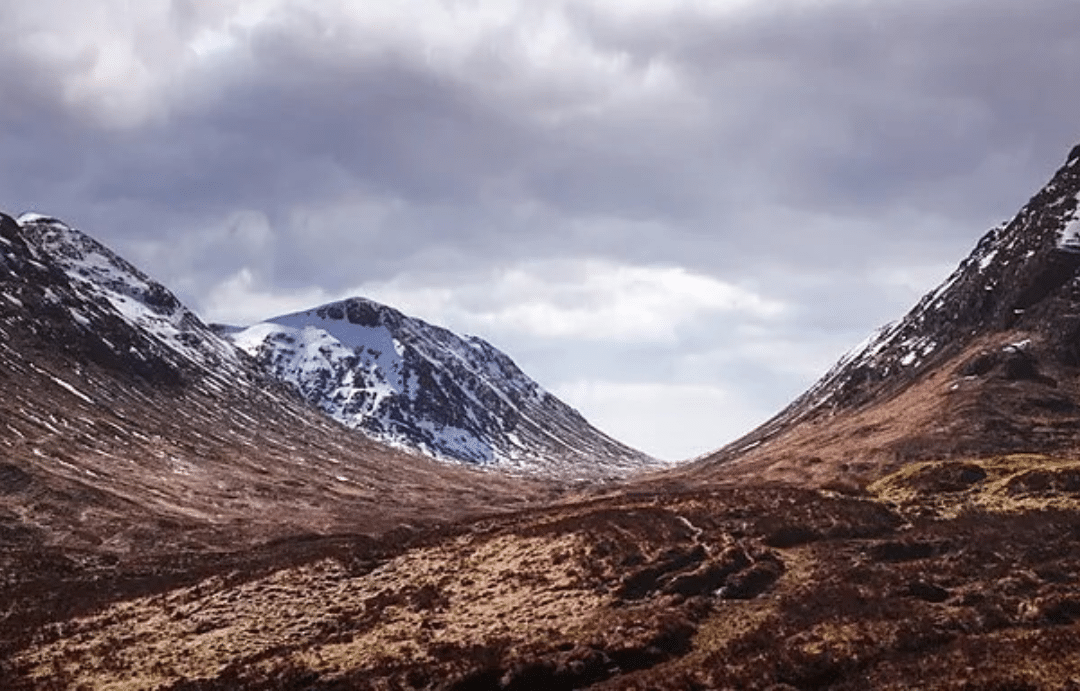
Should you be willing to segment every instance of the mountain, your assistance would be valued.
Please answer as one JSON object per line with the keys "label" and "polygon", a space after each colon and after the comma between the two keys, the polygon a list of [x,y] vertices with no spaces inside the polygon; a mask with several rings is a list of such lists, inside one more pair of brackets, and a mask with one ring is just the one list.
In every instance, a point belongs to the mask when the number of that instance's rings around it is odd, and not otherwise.
{"label": "mountain", "polygon": [[[0,215],[0,527],[0,677],[9,691],[80,688],[227,691],[629,689],[880,690],[1004,689],[1042,691],[1080,689],[1080,464],[1075,453],[1076,395],[1074,241],[1079,150],[1015,221],[992,232],[947,283],[898,323],[879,332],[772,422],[711,459],[581,493],[396,453],[294,401],[289,388],[257,376],[214,381],[195,352],[182,356],[98,295],[86,299],[79,280],[28,241],[29,230]],[[333,354],[333,341],[312,338]]]}
{"label": "mountain", "polygon": [[439,458],[512,471],[569,478],[618,477],[656,465],[656,461],[596,430],[578,413],[527,377],[509,357],[479,337],[463,337],[370,300],[354,298],[278,317],[244,329],[219,328],[220,332],[283,381],[293,385],[306,399],[336,419],[384,443],[418,450]]}
{"label": "mountain", "polygon": [[1076,146],[1050,181],[1008,222],[987,232],[957,269],[898,322],[885,326],[841,359],[819,382],[763,426],[695,464],[727,476],[745,474],[816,483],[870,480],[911,461],[1018,452],[1061,452],[1080,449],[1080,190],[1080,148]]}
{"label": "mountain", "polygon": [[29,549],[85,550],[116,555],[183,549],[231,548],[284,536],[339,531],[378,533],[398,527],[520,506],[546,491],[540,484],[450,467],[383,446],[328,419],[260,370],[256,363],[215,334],[165,288],[86,235],[54,219],[32,214],[15,219],[0,213],[0,500],[0,576]]}

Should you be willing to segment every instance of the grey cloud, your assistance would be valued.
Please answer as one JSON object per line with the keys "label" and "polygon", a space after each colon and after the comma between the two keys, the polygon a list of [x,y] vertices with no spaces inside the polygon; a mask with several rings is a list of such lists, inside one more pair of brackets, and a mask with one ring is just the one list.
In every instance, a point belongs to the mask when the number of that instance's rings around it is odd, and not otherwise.
{"label": "grey cloud", "polygon": [[[765,2],[723,17],[683,10],[645,22],[617,19],[577,2],[566,16],[592,47],[628,61],[627,84],[660,64],[672,70],[685,103],[645,97],[624,107],[599,85],[551,77],[516,53],[511,31],[452,69],[411,43],[375,49],[347,22],[293,9],[250,31],[240,46],[166,82],[145,122],[118,127],[64,91],[66,81],[93,67],[93,53],[43,57],[0,16],[0,208],[13,212],[33,208],[68,219],[121,250],[199,305],[212,287],[246,267],[264,285],[284,292],[318,286],[329,293],[409,272],[441,285],[535,257],[601,256],[632,264],[674,264],[755,289],[791,307],[759,337],[820,353],[855,343],[872,327],[899,316],[918,297],[918,286],[897,290],[874,279],[889,269],[957,262],[986,228],[1010,215],[1038,188],[1080,136],[1074,115],[1080,85],[1080,17],[1072,0],[949,0],[850,0],[785,6]],[[723,378],[750,400],[777,401],[805,383],[777,364],[754,360],[738,351],[741,324],[718,319],[684,328],[672,349],[581,347],[496,334],[543,381],[583,376],[686,382],[696,361],[704,378]],[[148,70],[168,69],[183,40],[223,21],[218,5],[177,0],[159,23],[160,47],[141,39]]]}
{"label": "grey cloud", "polygon": [[[750,166],[753,177],[773,180],[768,192],[778,201],[801,204],[831,203],[871,210],[882,205],[908,202],[945,181],[963,184],[991,157],[1007,153],[1025,176],[1039,175],[1077,135],[1071,122],[1060,114],[1073,107],[1080,80],[1074,67],[1080,47],[1080,20],[1071,1],[1057,0],[1020,4],[1005,2],[916,2],[820,3],[800,9],[750,11],[741,21],[674,15],[667,27],[611,25],[594,16],[591,21],[597,39],[639,53],[639,59],[671,58],[695,75],[695,84],[709,92],[722,128],[727,130],[724,147]],[[943,212],[971,213],[974,200],[969,197],[954,209],[942,198]],[[998,192],[1008,190],[1016,179],[999,174],[991,181]]]}

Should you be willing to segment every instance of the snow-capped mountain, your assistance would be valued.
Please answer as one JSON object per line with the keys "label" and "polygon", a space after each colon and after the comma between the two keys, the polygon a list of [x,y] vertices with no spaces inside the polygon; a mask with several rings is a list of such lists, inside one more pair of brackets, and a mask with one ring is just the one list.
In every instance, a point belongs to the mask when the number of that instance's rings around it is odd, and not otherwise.
{"label": "snow-capped mountain", "polygon": [[787,470],[802,465],[796,476],[818,474],[822,453],[844,455],[846,467],[865,470],[881,460],[890,464],[916,458],[957,455],[995,449],[999,451],[1080,448],[1080,148],[1071,150],[1062,169],[1008,222],[985,233],[973,251],[939,287],[923,297],[903,319],[882,328],[842,358],[822,379],[762,427],[704,459],[704,463],[756,467],[767,464]]}
{"label": "snow-capped mountain", "polygon": [[219,390],[240,385],[264,388],[282,380],[334,418],[378,441],[428,454],[440,459],[571,479],[619,476],[648,466],[653,460],[596,431],[575,411],[541,389],[501,353],[479,338],[463,338],[370,301],[352,300],[286,316],[242,330],[209,328],[165,287],[86,234],[48,216],[28,212],[10,223],[12,242],[24,243],[30,269],[53,272],[52,278],[34,280],[0,294],[16,312],[56,313],[56,320],[30,320],[29,328],[62,328],[69,333],[55,340],[76,355],[111,364],[123,376],[134,375],[162,386],[190,383]]}
{"label": "snow-capped mountain", "polygon": [[416,449],[439,458],[517,471],[575,477],[618,476],[653,465],[653,459],[620,443],[597,430],[578,413],[529,379],[507,356],[480,338],[460,336],[370,300],[354,298],[267,320],[245,329],[225,328],[218,329],[282,380],[292,384],[311,402],[341,422],[386,443]]}
{"label": "snow-capped mountain", "polygon": [[294,391],[266,374],[252,359],[216,335],[166,289],[92,239],[56,220],[32,214],[15,219],[0,213],[0,504],[0,573],[25,572],[42,546],[113,553],[230,547],[301,533],[374,532],[524,505],[550,485],[497,473],[482,473],[389,448],[340,425],[302,400]]}

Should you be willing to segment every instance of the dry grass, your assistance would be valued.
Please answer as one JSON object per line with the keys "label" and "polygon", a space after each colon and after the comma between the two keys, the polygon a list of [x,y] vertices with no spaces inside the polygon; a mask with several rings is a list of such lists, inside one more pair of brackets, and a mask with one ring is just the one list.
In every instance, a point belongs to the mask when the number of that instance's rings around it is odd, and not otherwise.
{"label": "dry grass", "polygon": [[545,538],[478,537],[467,534],[436,547],[413,550],[367,574],[354,575],[334,559],[276,572],[232,588],[220,577],[164,594],[118,603],[97,614],[65,623],[62,638],[36,648],[15,661],[28,667],[28,679],[43,681],[59,676],[72,684],[120,690],[153,688],[183,679],[215,679],[227,665],[242,665],[251,676],[292,662],[330,679],[339,672],[434,662],[439,649],[491,644],[504,638],[527,644],[569,626],[597,606],[599,597],[574,586],[578,560],[567,558],[584,550],[581,539],[571,534]]}
{"label": "dry grass", "polygon": [[[197,582],[116,600],[94,613],[42,627],[15,655],[7,672],[16,690],[53,688],[211,690],[441,689],[447,691],[527,689],[971,689],[1062,689],[1080,666],[1080,539],[1080,512],[1072,508],[1007,510],[955,500],[971,489],[954,489],[958,473],[932,474],[941,464],[922,464],[873,486],[882,498],[853,497],[786,488],[722,487],[619,494],[499,517],[429,534],[379,558],[310,550],[261,573],[236,562]],[[1008,457],[978,462],[989,497],[1005,492],[1033,470],[1031,458]],[[967,506],[967,510],[943,511],[937,501]],[[1064,463],[1036,465],[1035,469],[1070,468]]]}
{"label": "dry grass", "polygon": [[1015,454],[984,459],[951,460],[913,463],[871,484],[867,489],[876,497],[902,506],[934,511],[938,515],[954,517],[961,512],[971,510],[1018,513],[1054,509],[1080,511],[1080,459],[1054,457],[1038,454]]}

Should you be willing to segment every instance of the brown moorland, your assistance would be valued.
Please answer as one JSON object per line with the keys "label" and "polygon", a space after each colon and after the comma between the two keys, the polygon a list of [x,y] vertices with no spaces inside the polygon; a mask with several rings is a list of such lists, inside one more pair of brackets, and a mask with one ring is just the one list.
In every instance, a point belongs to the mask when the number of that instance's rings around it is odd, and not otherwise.
{"label": "brown moorland", "polygon": [[2,634],[8,656],[3,673],[11,689],[806,689],[1080,689],[1080,492],[1075,461],[1042,457],[1005,457],[916,464],[878,481],[862,496],[780,486],[691,488],[670,483],[376,540],[345,536],[287,539],[242,552],[112,563],[43,563],[36,579],[4,590],[7,609],[61,588],[82,593],[79,604],[24,628],[9,618]]}

